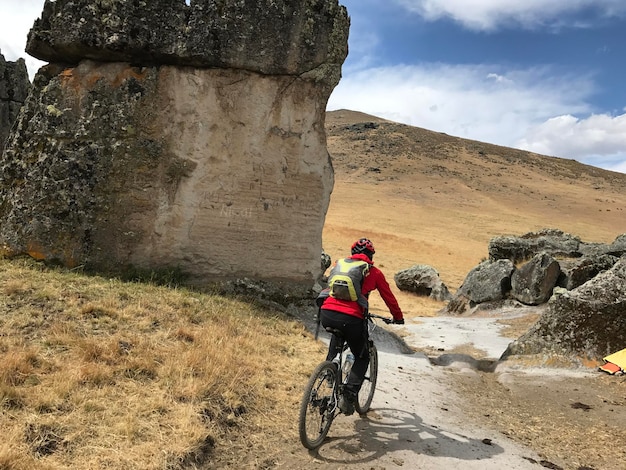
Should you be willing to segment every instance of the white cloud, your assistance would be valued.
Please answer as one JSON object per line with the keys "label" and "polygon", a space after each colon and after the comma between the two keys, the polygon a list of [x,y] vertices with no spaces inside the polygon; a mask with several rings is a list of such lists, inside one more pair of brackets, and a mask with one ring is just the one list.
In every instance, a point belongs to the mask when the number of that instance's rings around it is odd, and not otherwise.
{"label": "white cloud", "polygon": [[594,114],[585,118],[578,118],[568,114],[551,118],[540,124],[529,128],[524,138],[517,142],[516,147],[546,155],[567,156],[597,166],[618,171],[624,171],[626,163],[626,114],[615,116],[604,114]]}
{"label": "white cloud", "polygon": [[589,78],[574,76],[570,77],[549,68],[536,68],[525,70],[501,70],[501,67],[481,65],[471,66],[453,66],[441,64],[432,65],[384,67],[353,72],[344,77],[331,96],[328,106],[329,110],[345,108],[364,112],[396,121],[456,136],[513,147],[528,136],[528,129],[538,128],[553,116],[569,113],[585,114],[591,111],[585,101],[594,89]]}
{"label": "white cloud", "polygon": [[512,84],[513,82],[505,77],[501,75],[494,73],[489,73],[487,76],[488,79],[491,79],[497,82],[502,83],[507,83]]}
{"label": "white cloud", "polygon": [[2,8],[0,16],[0,50],[6,60],[14,61],[20,58],[24,58],[28,68],[31,79],[39,67],[45,63],[28,55],[25,51],[26,42],[28,33],[36,19],[40,16],[43,9],[44,0],[2,0]]}
{"label": "white cloud", "polygon": [[408,10],[417,13],[429,21],[434,21],[445,18],[449,18],[464,25],[467,29],[489,31],[512,23],[531,29],[547,26],[554,27],[566,26],[585,27],[585,20],[573,17],[578,13],[591,9],[601,16],[626,16],[626,4],[621,0],[505,0],[394,0]]}

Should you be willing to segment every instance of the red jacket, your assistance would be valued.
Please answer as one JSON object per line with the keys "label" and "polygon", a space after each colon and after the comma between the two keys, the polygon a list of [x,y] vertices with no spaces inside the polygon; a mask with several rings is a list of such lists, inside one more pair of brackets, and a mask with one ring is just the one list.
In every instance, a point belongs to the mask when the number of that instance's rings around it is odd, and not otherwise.
{"label": "red jacket", "polygon": [[[374,266],[372,261],[364,254],[356,254],[349,257],[351,259],[355,259],[365,261],[370,264],[369,274],[365,278],[362,285],[362,294],[367,297],[371,291],[378,290],[383,300],[389,309],[394,319],[399,320],[403,319],[403,314],[395,297],[383,273],[379,269]],[[332,297],[327,297],[322,306],[323,309],[331,310],[363,318],[363,308],[355,301],[340,300]]]}

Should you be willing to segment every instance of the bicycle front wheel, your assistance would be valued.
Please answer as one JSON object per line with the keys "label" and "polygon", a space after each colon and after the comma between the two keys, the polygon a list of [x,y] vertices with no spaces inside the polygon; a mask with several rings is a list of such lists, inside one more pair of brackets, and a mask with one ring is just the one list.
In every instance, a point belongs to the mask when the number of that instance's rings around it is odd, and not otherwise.
{"label": "bicycle front wheel", "polygon": [[336,413],[337,407],[336,391],[338,387],[337,380],[338,375],[336,365],[329,361],[325,361],[318,366],[311,376],[304,392],[300,408],[299,419],[299,433],[301,442],[307,449],[314,450],[322,444],[329,430]]}
{"label": "bicycle front wheel", "polygon": [[365,378],[358,394],[358,397],[354,407],[359,414],[365,414],[370,408],[373,398],[377,381],[378,365],[378,359],[376,346],[372,343],[370,343],[369,350],[369,365],[365,375]]}

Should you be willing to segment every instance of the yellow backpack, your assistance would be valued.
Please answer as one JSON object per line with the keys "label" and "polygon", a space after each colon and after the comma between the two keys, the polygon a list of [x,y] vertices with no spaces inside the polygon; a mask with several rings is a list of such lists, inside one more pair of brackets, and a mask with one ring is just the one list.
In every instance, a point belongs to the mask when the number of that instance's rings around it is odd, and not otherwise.
{"label": "yellow backpack", "polygon": [[368,304],[367,300],[362,293],[362,282],[369,273],[370,264],[361,260],[347,258],[338,260],[330,271],[328,280],[329,292],[330,296],[339,300],[354,301],[358,302],[363,307],[367,308]]}

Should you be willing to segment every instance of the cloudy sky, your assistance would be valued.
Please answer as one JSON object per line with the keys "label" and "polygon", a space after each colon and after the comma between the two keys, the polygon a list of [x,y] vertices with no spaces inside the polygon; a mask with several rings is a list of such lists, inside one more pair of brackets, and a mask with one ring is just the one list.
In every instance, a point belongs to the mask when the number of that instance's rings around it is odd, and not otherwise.
{"label": "cloudy sky", "polygon": [[[340,0],[351,16],[350,53],[344,66],[342,80],[331,96],[328,109],[351,109],[452,135],[576,160],[603,168],[626,173],[626,0]],[[0,49],[7,60],[25,57],[31,77],[41,64],[24,53],[27,32],[41,12],[44,0],[0,0]]]}
{"label": "cloudy sky", "polygon": [[596,166],[626,173],[626,0],[341,0],[351,15],[350,52],[343,69],[343,78],[331,97],[328,109],[352,109],[452,135],[576,160]]}

